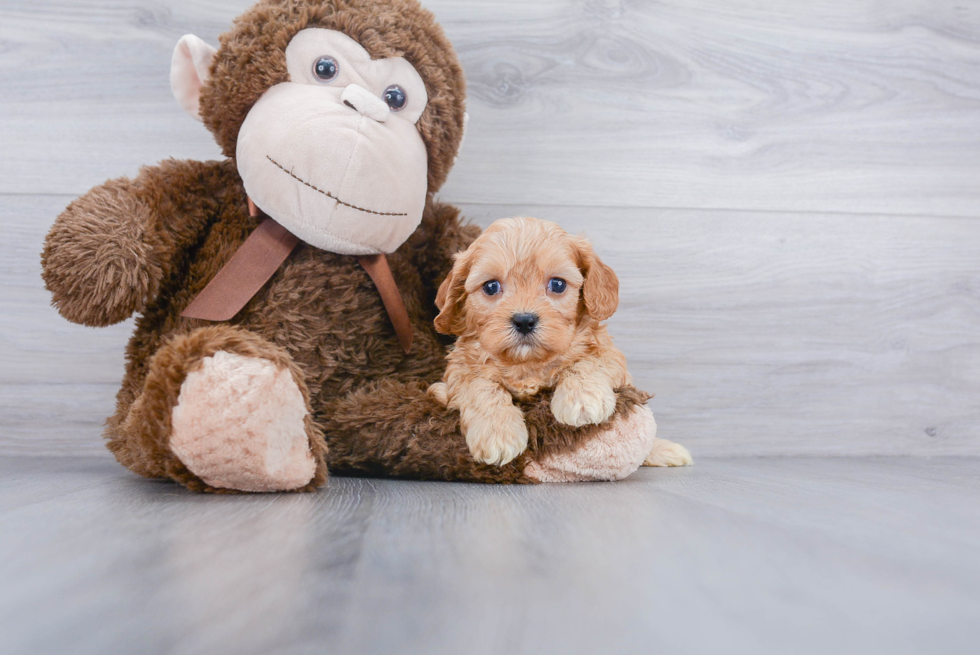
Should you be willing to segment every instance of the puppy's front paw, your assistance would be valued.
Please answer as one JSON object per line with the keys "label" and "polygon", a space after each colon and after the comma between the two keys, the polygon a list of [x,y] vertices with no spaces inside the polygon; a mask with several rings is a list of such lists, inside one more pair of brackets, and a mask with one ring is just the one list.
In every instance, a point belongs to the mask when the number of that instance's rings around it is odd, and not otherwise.
{"label": "puppy's front paw", "polygon": [[601,380],[593,381],[571,376],[562,381],[557,387],[551,401],[552,412],[557,420],[561,423],[575,427],[591,424],[600,424],[609,418],[615,409],[616,397],[609,385]]}
{"label": "puppy's front paw", "polygon": [[518,408],[513,406],[504,411],[478,417],[469,422],[465,432],[466,442],[473,457],[479,462],[494,465],[503,465],[513,460],[527,448],[528,434],[522,413]]}
{"label": "puppy's front paw", "polygon": [[663,439],[655,439],[653,447],[643,463],[643,466],[663,467],[689,466],[694,464],[693,459],[687,449],[679,444]]}

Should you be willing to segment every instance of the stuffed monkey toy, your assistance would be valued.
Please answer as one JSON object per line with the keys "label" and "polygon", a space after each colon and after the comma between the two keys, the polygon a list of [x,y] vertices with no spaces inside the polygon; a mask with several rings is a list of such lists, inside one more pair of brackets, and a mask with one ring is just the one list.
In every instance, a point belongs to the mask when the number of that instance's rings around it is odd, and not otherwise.
{"label": "stuffed monkey toy", "polygon": [[262,0],[235,21],[216,49],[194,36],[182,37],[172,59],[171,84],[178,102],[211,131],[227,159],[208,162],[166,160],[135,177],[110,180],[71,203],[51,228],[42,252],[43,276],[58,311],[70,322],[102,327],[137,315],[135,331],[127,347],[125,376],[106,430],[107,445],[120,463],[142,476],[171,479],[193,490],[212,492],[308,491],[325,484],[327,473],[503,483],[617,479],[634,471],[647,457],[670,464],[670,453],[658,455],[646,394],[629,387],[620,389],[615,413],[605,424],[574,428],[555,422],[546,396],[522,404],[530,435],[528,450],[500,467],[473,461],[459,430],[459,416],[425,394],[428,385],[441,379],[449,341],[433,329],[437,289],[451,268],[453,254],[465,249],[480,230],[460,222],[457,208],[433,200],[455,159],[464,131],[465,81],[454,51],[430,13],[413,0]]}

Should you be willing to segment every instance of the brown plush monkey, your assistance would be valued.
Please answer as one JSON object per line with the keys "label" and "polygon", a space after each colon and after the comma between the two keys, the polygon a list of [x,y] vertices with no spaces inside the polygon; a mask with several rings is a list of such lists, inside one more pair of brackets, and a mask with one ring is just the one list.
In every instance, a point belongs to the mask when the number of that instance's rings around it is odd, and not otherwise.
{"label": "brown plush monkey", "polygon": [[413,0],[263,0],[239,18],[216,50],[195,37],[184,37],[175,50],[171,81],[179,103],[208,126],[228,159],[218,162],[168,161],[143,169],[137,178],[112,180],[74,201],[51,227],[42,256],[44,280],[61,315],[77,323],[102,327],[138,314],[116,411],[107,423],[108,446],[122,464],[143,476],[170,478],[196,491],[311,490],[323,484],[328,473],[492,482],[619,478],[632,472],[652,449],[655,427],[643,393],[629,387],[619,390],[616,412],[605,424],[575,429],[555,423],[546,397],[522,405],[530,436],[528,451],[502,467],[475,463],[459,433],[458,416],[425,394],[425,387],[441,378],[448,342],[433,330],[436,291],[458,253],[478,235],[476,227],[460,225],[457,209],[432,200],[454,161],[464,128],[464,79],[453,49],[431,15]]}

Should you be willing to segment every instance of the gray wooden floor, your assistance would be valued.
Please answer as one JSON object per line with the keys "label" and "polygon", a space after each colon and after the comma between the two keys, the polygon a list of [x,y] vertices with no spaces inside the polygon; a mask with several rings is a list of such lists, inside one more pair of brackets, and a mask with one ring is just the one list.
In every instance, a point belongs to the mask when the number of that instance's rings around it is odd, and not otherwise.
{"label": "gray wooden floor", "polygon": [[639,385],[651,392],[661,435],[688,445],[699,464],[690,470],[642,470],[623,483],[517,488],[337,479],[315,496],[213,498],[137,478],[113,463],[100,442],[101,424],[112,409],[131,323],[93,331],[59,319],[40,283],[38,254],[53,217],[87,188],[168,157],[206,159],[220,155],[206,129],[183,114],[169,92],[168,69],[174,42],[190,31],[212,42],[252,0],[4,0],[0,5],[0,361],[0,653],[514,652],[622,653],[975,653],[980,642],[980,41],[980,2],[957,0],[662,0],[427,0],[458,49],[468,79],[470,127],[458,164],[440,195],[482,226],[502,216],[532,214],[587,234],[622,278],[622,307],[609,323]]}
{"label": "gray wooden floor", "polygon": [[122,470],[107,458],[0,458],[0,651],[7,653],[732,653],[935,654],[976,653],[980,622],[980,458],[775,458],[703,459],[690,469],[643,470],[622,483],[511,487],[333,478],[327,489],[314,495],[214,497],[191,494],[170,483],[148,483]]}

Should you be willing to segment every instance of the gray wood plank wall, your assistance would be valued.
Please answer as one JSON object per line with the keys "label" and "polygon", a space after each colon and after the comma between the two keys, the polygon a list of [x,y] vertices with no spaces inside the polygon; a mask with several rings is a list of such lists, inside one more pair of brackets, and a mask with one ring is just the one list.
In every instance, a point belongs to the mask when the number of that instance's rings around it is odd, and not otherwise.
{"label": "gray wood plank wall", "polygon": [[[657,394],[652,403],[664,436],[683,442],[700,455],[813,454],[980,454],[980,2],[818,0],[771,3],[748,0],[617,1],[613,0],[427,0],[459,51],[469,82],[470,127],[461,158],[441,195],[482,225],[502,216],[532,213],[588,235],[623,278],[623,305],[610,326],[640,385]],[[67,324],[50,308],[39,279],[39,247],[50,222],[71,199],[94,185],[167,157],[207,159],[219,156],[207,130],[184,115],[169,94],[170,51],[179,36],[190,31],[212,42],[250,2],[5,0],[0,12],[0,221],[7,229],[0,250],[0,453],[99,453],[100,422],[111,410],[130,324],[97,331]]]}

